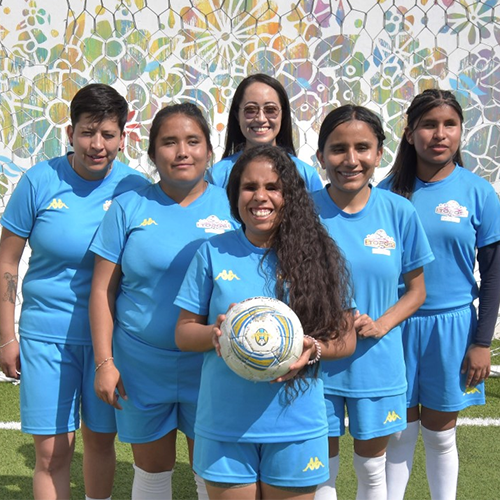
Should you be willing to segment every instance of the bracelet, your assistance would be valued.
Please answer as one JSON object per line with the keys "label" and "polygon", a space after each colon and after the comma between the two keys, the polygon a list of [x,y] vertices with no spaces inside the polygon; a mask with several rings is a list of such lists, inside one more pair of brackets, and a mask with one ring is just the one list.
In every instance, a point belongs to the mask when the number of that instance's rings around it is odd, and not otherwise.
{"label": "bracelet", "polygon": [[320,343],[314,338],[308,335],[304,335],[304,337],[313,340],[316,350],[316,354],[315,358],[309,360],[307,364],[312,365],[316,363],[320,360],[321,356],[321,351],[322,351]]}
{"label": "bracelet", "polygon": [[4,348],[5,347],[16,340],[15,336],[14,338],[13,338],[2,345],[0,345],[0,349]]}
{"label": "bracelet", "polygon": [[113,360],[115,359],[111,356],[106,358],[96,366],[95,371],[96,372],[106,363],[111,360]]}

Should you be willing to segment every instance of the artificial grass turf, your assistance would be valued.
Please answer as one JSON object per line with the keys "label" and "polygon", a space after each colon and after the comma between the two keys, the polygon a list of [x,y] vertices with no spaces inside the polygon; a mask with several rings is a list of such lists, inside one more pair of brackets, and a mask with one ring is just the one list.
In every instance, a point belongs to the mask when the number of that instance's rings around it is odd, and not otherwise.
{"label": "artificial grass turf", "polygon": [[[496,483],[497,465],[500,461],[500,449],[499,428],[495,426],[458,426],[458,442],[460,458],[460,469],[457,500],[494,500],[500,498],[498,487]],[[0,500],[24,500],[32,497],[32,473],[34,466],[34,450],[31,437],[16,430],[0,430]],[[191,500],[196,498],[195,486],[189,462],[184,437],[180,435],[178,441],[177,463],[173,479],[173,497],[177,500]],[[341,439],[341,463],[337,486],[339,500],[350,500],[356,497],[356,480],[352,463],[352,439],[347,435]],[[129,445],[117,442],[117,469],[113,494],[113,500],[124,500],[130,498],[132,478],[132,456]],[[425,460],[422,442],[420,437],[417,447],[413,472],[407,490],[406,500],[423,500],[430,499],[425,473]],[[500,419],[500,378],[487,380],[487,405],[480,407],[472,407],[461,412],[460,417]],[[18,387],[5,383],[0,385],[0,422],[19,422]],[[84,492],[82,470],[82,446],[80,434],[77,433],[76,449],[72,467],[72,499],[84,499]]]}

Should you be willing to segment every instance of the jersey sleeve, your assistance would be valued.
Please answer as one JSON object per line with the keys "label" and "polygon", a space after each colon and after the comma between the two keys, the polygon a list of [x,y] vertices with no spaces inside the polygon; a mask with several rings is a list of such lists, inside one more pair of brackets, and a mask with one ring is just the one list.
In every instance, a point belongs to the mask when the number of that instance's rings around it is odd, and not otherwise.
{"label": "jersey sleeve", "polygon": [[476,238],[476,242],[478,249],[500,240],[500,201],[497,194],[492,187],[488,191],[488,193],[484,200],[483,206],[479,216],[479,220],[475,221],[477,234]]}
{"label": "jersey sleeve", "polygon": [[127,237],[126,216],[124,209],[118,201],[114,200],[104,217],[94,237],[90,247],[91,251],[107,260],[120,265]]}
{"label": "jersey sleeve", "polygon": [[204,243],[200,248],[195,255],[189,266],[174,303],[176,306],[198,315],[207,316],[209,312],[210,301],[213,289],[213,272],[209,263],[208,244]]}
{"label": "jersey sleeve", "polygon": [[433,254],[426,234],[418,215],[413,207],[409,206],[410,212],[404,223],[404,229],[402,241],[404,242],[404,247],[402,263],[402,274],[405,274],[433,261],[435,258]]}
{"label": "jersey sleeve", "polygon": [[36,191],[28,175],[24,174],[21,178],[11,196],[7,206],[2,216],[1,221],[2,226],[20,237],[25,238],[29,237],[36,220],[38,210],[36,204]]}

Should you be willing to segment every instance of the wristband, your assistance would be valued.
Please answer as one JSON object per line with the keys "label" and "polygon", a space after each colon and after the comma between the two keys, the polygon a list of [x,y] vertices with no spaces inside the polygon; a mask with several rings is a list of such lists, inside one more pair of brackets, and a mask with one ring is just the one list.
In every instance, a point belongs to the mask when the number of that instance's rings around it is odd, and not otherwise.
{"label": "wristband", "polygon": [[303,337],[313,340],[316,350],[316,354],[315,358],[309,360],[307,364],[312,365],[316,363],[320,360],[321,356],[321,346],[319,342],[314,338],[308,335],[306,335]]}

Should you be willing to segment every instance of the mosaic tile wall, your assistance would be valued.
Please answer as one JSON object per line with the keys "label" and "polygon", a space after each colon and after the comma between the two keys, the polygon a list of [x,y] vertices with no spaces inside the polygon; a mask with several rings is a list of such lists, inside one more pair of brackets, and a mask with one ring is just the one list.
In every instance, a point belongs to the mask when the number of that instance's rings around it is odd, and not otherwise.
{"label": "mosaic tile wall", "polygon": [[295,2],[272,0],[59,0],[0,0],[0,211],[22,172],[40,160],[65,153],[69,145],[65,134],[70,99],[81,86],[94,81],[108,83],[126,96],[130,104],[127,146],[120,159],[151,174],[152,168],[146,157],[148,130],[154,114],[166,103],[190,100],[202,107],[212,125],[216,160],[220,159],[223,149],[227,113],[236,85],[251,72],[265,72],[278,78],[288,90],[294,113],[296,143],[299,157],[314,164],[319,124],[330,108],[349,102],[365,105],[382,115],[388,136],[383,164],[376,177],[383,177],[392,161],[404,124],[404,111],[415,94],[430,86],[455,90],[466,116],[463,146],[465,166],[491,181],[500,192],[499,153],[500,77],[500,0],[299,0]]}

